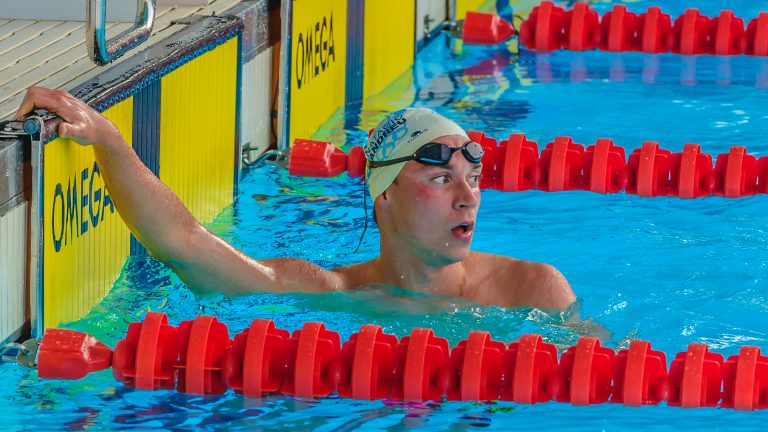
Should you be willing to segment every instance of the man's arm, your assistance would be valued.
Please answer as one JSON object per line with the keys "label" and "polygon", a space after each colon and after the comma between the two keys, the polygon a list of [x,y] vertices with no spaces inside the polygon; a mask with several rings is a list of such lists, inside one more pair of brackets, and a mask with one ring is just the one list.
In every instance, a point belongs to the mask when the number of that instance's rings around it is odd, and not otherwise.
{"label": "man's arm", "polygon": [[565,310],[576,301],[576,297],[569,283],[559,270],[548,264],[514,259],[507,257],[496,256],[498,260],[495,266],[494,275],[500,275],[498,280],[503,282],[496,285],[499,290],[498,294],[499,302],[508,306],[522,306],[533,307],[544,310]]}
{"label": "man's arm", "polygon": [[113,124],[86,104],[63,91],[34,87],[28,90],[15,118],[20,119],[35,108],[44,108],[59,115],[63,120],[58,130],[60,136],[74,139],[82,145],[92,145],[103,178],[120,216],[137,238],[145,245],[152,256],[168,265],[193,289],[214,290],[229,294],[257,291],[320,291],[345,289],[344,279],[340,274],[327,271],[309,262],[296,259],[253,260],[202,226],[169,188],[147,169]]}
{"label": "man's arm", "polygon": [[576,301],[575,293],[561,272],[551,265],[542,263],[530,263],[529,272],[526,279],[530,288],[528,292],[527,301],[529,305],[541,309],[558,309],[563,310],[567,308]]}

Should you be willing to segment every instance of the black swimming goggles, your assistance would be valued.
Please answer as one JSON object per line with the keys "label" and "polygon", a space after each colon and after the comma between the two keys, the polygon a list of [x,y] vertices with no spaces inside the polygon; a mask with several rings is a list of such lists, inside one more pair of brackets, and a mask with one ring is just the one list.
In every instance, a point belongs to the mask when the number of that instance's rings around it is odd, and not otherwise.
{"label": "black swimming goggles", "polygon": [[447,144],[432,142],[427,143],[418,149],[413,155],[382,161],[369,161],[369,168],[383,167],[414,160],[420,163],[430,165],[445,165],[449,163],[454,152],[461,150],[462,153],[467,160],[472,163],[480,163],[484,154],[484,149],[480,144],[470,141],[459,147],[451,147]]}

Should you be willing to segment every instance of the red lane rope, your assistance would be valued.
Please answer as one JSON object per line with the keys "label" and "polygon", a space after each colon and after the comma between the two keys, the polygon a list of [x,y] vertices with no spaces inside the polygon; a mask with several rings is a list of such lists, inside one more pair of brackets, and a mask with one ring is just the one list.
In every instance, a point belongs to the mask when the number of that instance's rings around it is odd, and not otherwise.
{"label": "red lane rope", "polygon": [[[519,40],[522,45],[532,50],[547,51],[562,49],[577,51],[596,49],[615,52],[632,51],[651,53],[669,52],[686,55],[710,54],[717,55],[745,55],[768,56],[768,12],[763,12],[746,24],[742,18],[736,17],[732,10],[724,10],[716,17],[708,17],[701,14],[698,9],[690,8],[674,20],[655,6],[649,7],[646,12],[639,14],[628,11],[625,5],[616,5],[601,17],[585,3],[576,3],[571,10],[566,11],[548,0],[533,8],[527,19],[520,25]],[[468,14],[467,21],[479,21],[470,25],[471,33],[464,36],[470,41],[482,41],[479,29],[482,24],[495,28],[499,25],[486,18],[482,21]]]}
{"label": "red lane rope", "polygon": [[[758,158],[749,154],[744,146],[733,146],[728,153],[714,156],[701,152],[699,144],[689,143],[684,145],[682,152],[675,153],[659,147],[658,141],[645,141],[641,148],[632,150],[627,158],[625,149],[613,144],[612,140],[605,138],[598,139],[595,144],[585,146],[566,136],[559,136],[545,146],[539,155],[538,145],[521,134],[513,134],[501,142],[480,132],[470,131],[469,138],[481,144],[485,150],[480,188],[514,192],[536,189],[550,192],[572,190],[582,190],[600,193],[617,193],[622,191],[646,197],[665,196],[688,198],[719,196],[734,198],[768,193],[768,155]],[[364,176],[365,156],[359,146],[353,147],[348,155],[329,142],[296,140],[289,159],[301,160],[303,164],[288,164],[291,175],[330,177],[347,170],[351,178]]]}
{"label": "red lane rope", "polygon": [[226,325],[209,316],[199,316],[176,327],[168,325],[165,314],[150,311],[142,323],[130,323],[126,338],[118,342],[114,352],[87,334],[61,329],[47,329],[39,348],[38,363],[41,378],[79,379],[90,372],[112,366],[114,378],[128,386],[149,390],[171,389],[194,394],[219,394],[230,389],[249,397],[280,394],[322,398],[335,392],[344,397],[370,399],[490,401],[505,400],[528,405],[554,400],[579,405],[622,403],[628,406],[655,405],[665,400],[669,406],[693,407],[718,406],[746,411],[768,408],[768,358],[756,347],[746,346],[725,361],[721,354],[710,352],[706,344],[691,343],[686,351],[676,354],[668,370],[665,353],[653,350],[649,341],[632,340],[629,348],[616,352],[593,337],[581,337],[575,346],[569,347],[558,359],[556,346],[543,342],[540,335],[525,335],[509,345],[493,340],[488,332],[473,331],[451,350],[446,339],[435,336],[430,328],[415,328],[410,335],[400,339],[382,332],[379,326],[365,325],[341,345],[339,334],[316,322],[308,322],[292,334],[276,328],[271,320],[255,319],[249,328],[229,339]]}

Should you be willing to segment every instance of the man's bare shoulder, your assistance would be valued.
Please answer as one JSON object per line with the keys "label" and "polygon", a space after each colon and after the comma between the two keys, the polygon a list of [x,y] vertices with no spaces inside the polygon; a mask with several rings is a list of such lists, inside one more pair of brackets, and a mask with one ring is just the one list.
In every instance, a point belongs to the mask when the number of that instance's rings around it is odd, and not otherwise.
{"label": "man's bare shoulder", "polygon": [[549,264],[523,260],[505,256],[473,251],[468,258],[468,266],[478,277],[482,284],[490,288],[489,294],[495,297],[493,303],[508,306],[530,306],[545,309],[565,309],[576,299],[572,289],[563,274],[553,266]]}
{"label": "man's bare shoulder", "polygon": [[491,276],[496,281],[501,282],[511,277],[517,279],[522,275],[530,271],[537,263],[522,260],[507,256],[475,251],[471,251],[465,262],[465,266],[469,272],[483,279]]}
{"label": "man's bare shoulder", "polygon": [[329,270],[340,283],[344,290],[348,290],[356,288],[356,287],[377,281],[374,263],[375,259],[370,261],[337,267],[331,270]]}

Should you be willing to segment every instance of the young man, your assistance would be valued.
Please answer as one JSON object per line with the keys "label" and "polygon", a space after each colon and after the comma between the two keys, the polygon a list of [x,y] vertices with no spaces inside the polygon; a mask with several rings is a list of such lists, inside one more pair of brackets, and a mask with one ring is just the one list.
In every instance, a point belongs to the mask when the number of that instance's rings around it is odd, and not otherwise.
{"label": "young man", "polygon": [[36,108],[44,108],[57,114],[63,119],[58,131],[60,136],[73,138],[82,145],[92,145],[106,185],[122,219],[153,256],[173,269],[191,289],[214,290],[229,294],[302,291],[311,292],[342,291],[373,283],[395,285],[408,290],[460,297],[477,303],[502,306],[531,306],[543,309],[565,309],[575,301],[574,293],[561,273],[551,266],[491,254],[469,251],[480,201],[479,179],[481,170],[482,148],[468,139],[466,132],[453,122],[427,109],[407,109],[390,114],[374,130],[365,149],[370,162],[369,183],[381,239],[379,258],[366,262],[327,270],[307,261],[289,258],[254,260],[210,232],[195,219],[171,190],[145,167],[114,125],[86,104],[63,91],[34,87],[29,89],[15,117],[19,119]]}

